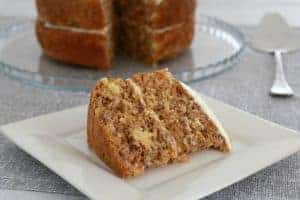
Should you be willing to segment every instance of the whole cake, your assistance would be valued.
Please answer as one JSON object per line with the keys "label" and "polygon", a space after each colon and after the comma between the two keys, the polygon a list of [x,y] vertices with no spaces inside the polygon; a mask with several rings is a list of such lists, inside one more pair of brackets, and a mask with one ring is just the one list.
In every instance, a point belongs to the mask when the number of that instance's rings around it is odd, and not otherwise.
{"label": "whole cake", "polygon": [[112,67],[112,61],[116,52],[123,52],[135,59],[138,59],[146,63],[153,64],[166,59],[172,58],[182,52],[190,46],[194,35],[194,20],[196,0],[36,0],[38,15],[36,22],[36,32],[38,40],[45,54],[53,58],[64,62],[97,68],[106,69]]}
{"label": "whole cake", "polygon": [[228,136],[220,123],[202,100],[183,84],[178,81],[166,70],[161,70],[156,72],[136,74],[131,78],[126,80],[115,78],[104,78],[97,83],[91,94],[88,114],[87,127],[88,143],[90,147],[109,167],[115,171],[117,175],[124,178],[136,176],[143,173],[145,169],[155,167],[166,165],[174,162],[181,162],[187,160],[191,153],[207,149],[215,149],[224,152],[229,152],[231,148],[230,142]]}

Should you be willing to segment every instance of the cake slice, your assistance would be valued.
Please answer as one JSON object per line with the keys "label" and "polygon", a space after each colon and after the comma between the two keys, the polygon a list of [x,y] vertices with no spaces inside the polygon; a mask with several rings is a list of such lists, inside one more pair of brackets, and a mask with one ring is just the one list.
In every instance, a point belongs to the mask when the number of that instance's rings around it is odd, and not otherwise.
{"label": "cake slice", "polygon": [[181,162],[187,160],[191,153],[207,149],[215,149],[224,152],[229,152],[231,148],[228,136],[218,121],[202,100],[174,78],[166,69],[152,73],[136,74],[130,79],[125,80],[119,79],[103,79],[98,82],[92,92],[90,99],[87,124],[88,143],[91,149],[118,175],[124,178],[136,176],[141,174],[148,168],[157,167],[176,162]]}
{"label": "cake slice", "polygon": [[173,58],[188,48],[191,44],[194,34],[194,19],[196,4],[196,0],[125,0],[121,0],[116,3],[117,14],[120,26],[119,43],[120,48],[131,57],[141,60],[149,64],[154,64],[167,59]]}
{"label": "cake slice", "polygon": [[191,153],[201,150],[211,148],[225,152],[230,151],[230,145],[225,131],[212,113],[201,99],[197,96],[192,95],[189,89],[177,80],[166,70],[161,70],[153,73],[143,73],[134,75],[132,79],[139,87],[142,93],[143,98],[147,107],[155,112],[160,120],[164,125],[173,135],[177,142],[179,155],[187,156]]}
{"label": "cake slice", "polygon": [[88,126],[88,143],[98,156],[121,177],[129,177],[141,174],[147,168],[157,166],[165,165],[175,159],[177,155],[176,141],[169,132],[162,124],[154,112],[146,108],[143,100],[140,95],[140,91],[131,80],[111,79],[102,79],[95,87],[91,95],[91,99],[89,107]]}
{"label": "cake slice", "polygon": [[67,0],[63,1],[59,0],[36,0],[38,15],[36,23],[36,30],[37,38],[45,54],[54,59],[68,63],[81,65],[94,68],[106,69],[111,67],[114,54],[114,42],[113,17],[114,13],[112,4],[113,0]]}

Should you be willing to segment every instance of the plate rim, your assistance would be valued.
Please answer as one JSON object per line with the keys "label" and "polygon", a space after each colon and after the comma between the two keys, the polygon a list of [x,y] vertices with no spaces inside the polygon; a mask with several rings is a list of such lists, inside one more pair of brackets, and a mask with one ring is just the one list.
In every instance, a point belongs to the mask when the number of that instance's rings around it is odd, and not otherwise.
{"label": "plate rim", "polygon": [[[239,41],[239,49],[229,56],[223,58],[223,59],[207,65],[204,70],[191,69],[187,71],[177,72],[176,74],[180,73],[182,77],[189,77],[196,74],[204,74],[198,78],[194,78],[188,81],[182,80],[186,83],[193,83],[198,82],[205,79],[216,76],[228,70],[234,66],[239,62],[241,56],[246,48],[246,42],[245,35],[237,27],[230,24],[222,20],[215,17],[211,16],[204,15],[197,12],[196,17],[200,17],[201,21],[206,21],[207,24],[211,25],[207,27],[214,27],[215,32],[222,29],[225,32],[229,33],[230,36],[234,37],[236,41]],[[88,89],[85,87],[77,87],[61,86],[55,85],[55,83],[62,82],[66,80],[74,81],[84,81],[84,79],[76,78],[67,78],[56,76],[42,76],[35,72],[30,72],[22,70],[15,66],[0,59],[0,72],[11,78],[32,86],[44,89],[60,91],[83,92],[88,92]],[[16,18],[16,22],[5,26],[0,28],[0,39],[7,37],[6,44],[11,41],[21,36],[33,30],[31,29],[28,30],[28,26],[33,26],[35,19],[29,18],[26,20],[22,19],[20,23]],[[14,33],[13,36],[7,36],[4,33],[1,37],[1,32],[10,32]],[[196,24],[199,24],[198,20],[196,18]],[[206,32],[210,32],[208,29]],[[215,28],[218,26],[220,28]],[[216,35],[215,33],[211,35]],[[24,75],[19,75],[22,73]]]}

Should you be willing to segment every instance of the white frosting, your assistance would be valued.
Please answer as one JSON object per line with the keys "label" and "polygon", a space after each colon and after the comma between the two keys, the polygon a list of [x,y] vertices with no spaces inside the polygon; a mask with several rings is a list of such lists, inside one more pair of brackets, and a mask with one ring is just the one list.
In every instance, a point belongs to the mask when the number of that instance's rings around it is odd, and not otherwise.
{"label": "white frosting", "polygon": [[[162,28],[153,28],[148,25],[141,25],[141,27],[145,28],[147,32],[157,34],[159,34],[169,31],[180,28],[181,27],[185,24],[183,23],[177,23],[179,24],[169,25],[171,26],[166,26]],[[134,22],[127,19],[125,19],[126,23],[130,24],[131,25],[136,26],[138,25],[134,23]]]}
{"label": "white frosting", "polygon": [[111,26],[110,24],[106,26],[102,29],[87,29],[74,27],[68,26],[55,25],[48,22],[45,22],[44,26],[47,28],[51,29],[64,30],[73,32],[82,33],[92,34],[105,35],[109,30]]}
{"label": "white frosting", "polygon": [[[155,4],[156,5],[160,5],[164,0],[153,0]],[[144,3],[147,4],[152,1],[148,0],[144,0]]]}
{"label": "white frosting", "polygon": [[[74,27],[69,26],[55,25],[48,22],[45,22],[44,26],[47,28],[54,29],[63,30],[80,33],[97,34],[104,35],[108,32],[111,27],[111,25],[110,24],[106,26],[102,29],[89,29]],[[158,29],[155,29],[148,26],[146,26],[146,30],[149,32],[157,34],[159,34],[176,29],[181,27],[185,24],[183,23],[179,23],[181,24],[177,24]]]}
{"label": "white frosting", "polygon": [[164,0],[155,0],[155,4],[157,5],[161,4]]}
{"label": "white frosting", "polygon": [[226,144],[227,145],[229,150],[233,149],[232,148],[232,147],[229,136],[223,127],[220,122],[215,115],[209,108],[205,102],[202,99],[199,94],[198,94],[192,89],[188,86],[183,83],[181,83],[182,85],[186,90],[194,99],[197,104],[201,107],[208,116],[214,123],[218,129],[220,134],[224,139]]}
{"label": "white frosting", "polygon": [[159,34],[172,30],[182,27],[184,24],[185,23],[179,23],[181,24],[177,24],[170,26],[169,26],[162,28],[158,29],[154,29],[148,26],[146,26],[147,31],[152,33]]}

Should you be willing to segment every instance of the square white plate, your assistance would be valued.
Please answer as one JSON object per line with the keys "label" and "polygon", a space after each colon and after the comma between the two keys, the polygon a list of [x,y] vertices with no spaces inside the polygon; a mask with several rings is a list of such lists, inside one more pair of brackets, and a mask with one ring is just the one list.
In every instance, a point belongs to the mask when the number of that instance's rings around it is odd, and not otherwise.
{"label": "square white plate", "polygon": [[208,104],[218,117],[231,136],[233,147],[232,154],[224,154],[214,151],[208,151],[195,154],[188,163],[180,164],[175,164],[162,168],[148,170],[144,175],[128,180],[123,180],[114,175],[88,148],[86,142],[86,106],[79,107],[7,125],[1,127],[3,133],[25,151],[33,156],[89,197],[93,199],[117,200],[122,199],[136,200],[141,199],[181,199],[196,199],[206,196],[238,181],[300,150],[300,134],[267,121],[261,119],[209,98],[204,98]]}

